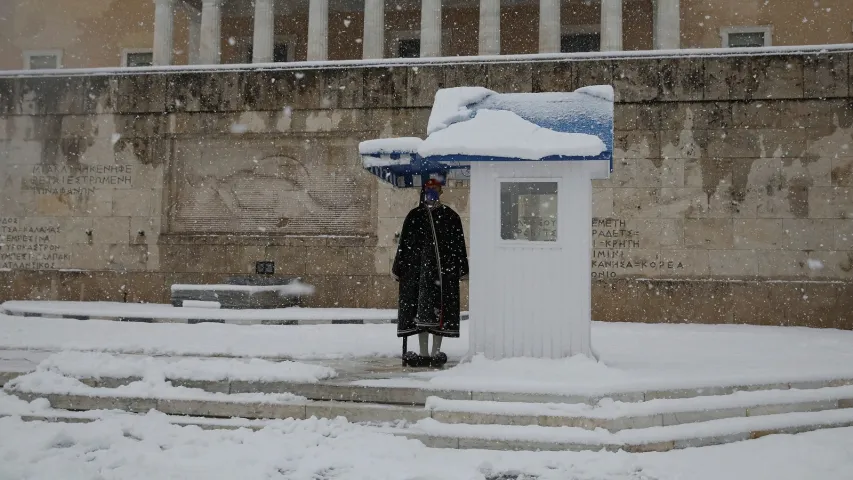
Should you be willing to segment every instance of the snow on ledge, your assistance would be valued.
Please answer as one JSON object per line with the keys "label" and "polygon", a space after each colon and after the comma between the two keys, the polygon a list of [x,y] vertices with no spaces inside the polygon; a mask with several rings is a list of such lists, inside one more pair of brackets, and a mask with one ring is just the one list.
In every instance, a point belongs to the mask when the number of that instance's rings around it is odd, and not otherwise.
{"label": "snow on ledge", "polygon": [[298,282],[291,282],[293,283],[282,285],[242,285],[220,284],[171,284],[171,292],[183,290],[184,291],[238,291],[247,292],[252,294],[262,292],[277,292],[282,295],[309,295],[313,294],[315,290],[314,286]]}
{"label": "snow on ledge", "polygon": [[362,155],[362,164],[364,168],[384,167],[388,166],[407,165],[411,164],[411,156],[409,155],[398,158],[391,158],[390,155],[383,155],[379,157],[375,157],[367,155]]}
{"label": "snow on ledge", "polygon": [[606,146],[601,139],[593,135],[578,133],[563,133],[541,127],[524,119],[511,111],[482,109],[477,111],[473,119],[457,123],[431,134],[421,145],[418,152],[422,157],[446,155],[468,155],[535,160],[555,156],[580,157],[591,157],[599,155],[606,150]]}
{"label": "snow on ledge", "polygon": [[610,102],[614,102],[614,90],[612,86],[608,85],[594,85],[580,88],[575,91],[575,93],[585,94],[591,96],[599,98]]}
{"label": "snow on ledge", "polygon": [[400,137],[398,138],[388,138],[369,140],[360,142],[359,147],[359,153],[362,155],[376,155],[402,153],[410,153],[415,152],[423,141],[420,137]]}
{"label": "snow on ledge", "polygon": [[428,122],[427,135],[431,135],[457,122],[469,120],[474,114],[467,106],[479,102],[497,92],[481,87],[457,87],[437,90],[434,102]]}

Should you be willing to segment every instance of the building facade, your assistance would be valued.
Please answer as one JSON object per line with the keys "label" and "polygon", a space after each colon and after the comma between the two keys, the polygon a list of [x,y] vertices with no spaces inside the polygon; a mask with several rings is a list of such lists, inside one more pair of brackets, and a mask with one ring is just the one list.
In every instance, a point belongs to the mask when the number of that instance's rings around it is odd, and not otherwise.
{"label": "building facade", "polygon": [[[221,282],[233,275],[254,275],[259,263],[274,262],[275,275],[297,276],[317,288],[308,306],[395,308],[398,286],[389,273],[404,216],[417,204],[417,192],[388,186],[360,167],[358,144],[367,139],[424,135],[437,88],[478,85],[500,92],[565,91],[596,83],[613,85],[616,94],[614,164],[611,178],[593,183],[592,258],[593,320],[737,323],[853,328],[853,46],[730,56],[714,54],[680,55],[655,53],[616,58],[456,59],[420,66],[332,65],[157,72],[0,73],[0,301],[15,299],[99,300],[165,303],[172,284]],[[460,214],[469,240],[470,213],[468,182],[457,180],[448,185],[442,198]],[[463,308],[467,308],[467,284],[463,283]]]}
{"label": "building facade", "polygon": [[431,57],[661,49],[811,45],[853,43],[853,4],[847,0],[790,0],[783,2],[753,0],[709,2],[702,0],[241,0],[42,0],[25,2],[0,2],[0,70],[68,68],[370,59],[398,57]]}

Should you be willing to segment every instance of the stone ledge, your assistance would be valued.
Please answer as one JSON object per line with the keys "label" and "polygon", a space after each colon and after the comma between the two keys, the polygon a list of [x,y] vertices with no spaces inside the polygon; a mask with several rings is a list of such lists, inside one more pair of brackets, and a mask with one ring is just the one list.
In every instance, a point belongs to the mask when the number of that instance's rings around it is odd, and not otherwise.
{"label": "stone ledge", "polygon": [[[167,318],[135,317],[127,317],[91,315],[46,314],[27,312],[15,309],[1,308],[0,313],[12,316],[21,316],[35,318],[61,318],[79,320],[93,320],[116,321],[147,323],[175,323],[186,324],[219,323],[235,325],[270,325],[285,326],[355,324],[363,325],[372,324],[396,324],[397,319],[378,319],[374,318],[358,319],[326,319],[278,320],[243,318],[239,319]],[[468,314],[461,314],[461,321],[469,320]]]}
{"label": "stone ledge", "polygon": [[[377,318],[351,319],[285,319],[285,320],[246,318],[235,319],[171,318],[136,317],[125,317],[98,315],[80,315],[39,313],[1,307],[0,313],[12,316],[21,316],[31,318],[48,318],[52,319],[61,318],[85,321],[90,320],[118,321],[144,323],[175,323],[186,324],[221,323],[235,325],[268,325],[287,326],[310,325],[349,325],[356,324],[360,325],[377,324],[397,324],[396,318],[383,319]],[[469,313],[462,313],[460,317],[462,322],[469,320]]]}
{"label": "stone ledge", "polygon": [[172,415],[219,418],[270,419],[305,419],[313,416],[333,419],[341,415],[351,422],[414,422],[428,418],[447,424],[556,427],[569,427],[590,430],[604,429],[611,432],[658,427],[668,427],[726,419],[741,418],[799,412],[815,412],[839,409],[842,404],[838,400],[801,402],[782,405],[694,410],[685,407],[662,413],[605,418],[576,415],[517,415],[482,412],[439,411],[413,406],[309,400],[278,403],[221,399],[159,399],[146,397],[69,395],[12,390],[11,393],[26,401],[47,398],[53,408],[67,410],[122,410],[133,413],[144,413],[153,409]]}
{"label": "stone ledge", "polygon": [[166,245],[229,245],[252,246],[302,246],[315,247],[338,246],[375,246],[378,240],[376,235],[360,235],[333,237],[311,236],[297,236],[277,235],[255,236],[235,234],[231,235],[204,235],[171,233],[173,234],[160,234],[159,239],[160,243]]}
{"label": "stone ledge", "polygon": [[[376,429],[380,432],[420,441],[426,446],[431,448],[513,450],[560,451],[624,451],[634,453],[655,452],[739,442],[777,434],[796,434],[823,429],[840,428],[853,426],[853,421],[824,423],[818,422],[808,425],[762,430],[751,430],[732,434],[643,443],[595,443],[547,442],[523,440],[501,440],[465,437],[444,436],[415,432],[405,432],[398,430]],[[263,428],[263,424],[248,422],[244,425],[239,423],[217,424],[186,417],[182,418],[170,416],[170,423],[181,426],[195,426],[205,430],[246,428],[256,430]],[[87,423],[96,421],[97,417],[72,416],[67,412],[56,412],[44,415],[31,414],[20,416],[25,421],[36,421],[78,423]],[[0,417],[9,416],[0,412]]]}
{"label": "stone ledge", "polygon": [[[290,393],[310,400],[412,406],[424,406],[428,397],[437,397],[447,400],[495,401],[500,402],[589,404],[594,405],[604,398],[630,403],[642,402],[657,399],[685,399],[705,396],[709,397],[727,395],[736,392],[754,392],[766,390],[787,390],[795,387],[804,390],[853,385],[853,379],[843,379],[809,382],[779,383],[726,387],[705,387],[664,391],[634,392],[621,392],[591,396],[524,393],[488,392],[457,390],[423,389],[410,387],[371,386],[323,381],[315,383],[276,381],[265,382],[241,380],[199,380],[180,378],[165,378],[175,386],[200,389],[212,393]],[[853,404],[853,397],[843,399],[780,403],[743,407],[744,412],[735,416],[753,416],[780,413],[799,404],[808,411],[818,409],[828,402],[836,402],[843,406],[834,408],[850,408]],[[113,388],[142,380],[138,377],[103,377],[96,378],[80,378],[81,383],[94,387]],[[3,384],[16,377],[30,373],[26,371],[0,372],[0,380]],[[753,413],[747,413],[746,408],[750,408]]]}

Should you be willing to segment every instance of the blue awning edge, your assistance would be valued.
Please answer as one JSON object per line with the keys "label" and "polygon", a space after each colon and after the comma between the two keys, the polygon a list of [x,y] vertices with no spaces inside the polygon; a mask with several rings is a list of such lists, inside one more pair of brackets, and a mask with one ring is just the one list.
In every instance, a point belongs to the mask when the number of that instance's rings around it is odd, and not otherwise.
{"label": "blue awning edge", "polygon": [[[436,93],[429,128],[432,132],[425,140],[415,137],[368,140],[360,143],[359,150],[364,168],[383,181],[400,188],[419,187],[426,178],[437,178],[444,182],[451,179],[465,179],[469,177],[471,162],[591,161],[608,162],[610,173],[613,169],[614,119],[613,88],[608,85],[596,85],[569,92],[518,93],[501,94],[476,87],[464,87],[456,89],[443,89]],[[474,119],[481,110],[510,112],[531,124],[533,130],[547,129],[551,137],[571,139],[568,135],[560,136],[552,133],[587,135],[599,138],[600,153],[591,156],[589,149],[582,155],[558,153],[563,151],[574,152],[583,150],[562,150],[555,144],[554,154],[540,148],[541,156],[522,158],[511,156],[503,156],[488,148],[481,151],[475,147],[454,149],[455,145],[440,149],[441,154],[436,154],[435,143],[454,136],[448,134],[456,125]],[[465,143],[464,138],[457,135],[453,141]],[[433,118],[440,120],[438,129],[433,124]]]}

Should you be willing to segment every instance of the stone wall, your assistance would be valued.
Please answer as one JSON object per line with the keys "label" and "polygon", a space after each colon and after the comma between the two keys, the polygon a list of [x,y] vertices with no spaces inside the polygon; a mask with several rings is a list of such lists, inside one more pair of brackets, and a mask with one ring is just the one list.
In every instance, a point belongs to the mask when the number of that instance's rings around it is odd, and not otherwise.
{"label": "stone wall", "polygon": [[[0,226],[5,236],[0,254],[0,299],[42,298],[165,302],[171,283],[220,281],[229,274],[253,272],[255,260],[275,260],[278,273],[301,276],[318,287],[313,306],[394,307],[397,290],[388,272],[402,218],[416,202],[415,194],[381,185],[359,167],[356,144],[363,139],[424,134],[434,92],[440,87],[482,85],[501,92],[564,91],[591,84],[612,83],[617,92],[615,161],[612,179],[594,185],[594,318],[603,320],[783,324],[853,328],[853,106],[849,52],[820,54],[721,57],[602,59],[506,63],[461,62],[407,66],[88,76],[0,78]],[[467,184],[449,186],[445,199],[468,221]]]}

